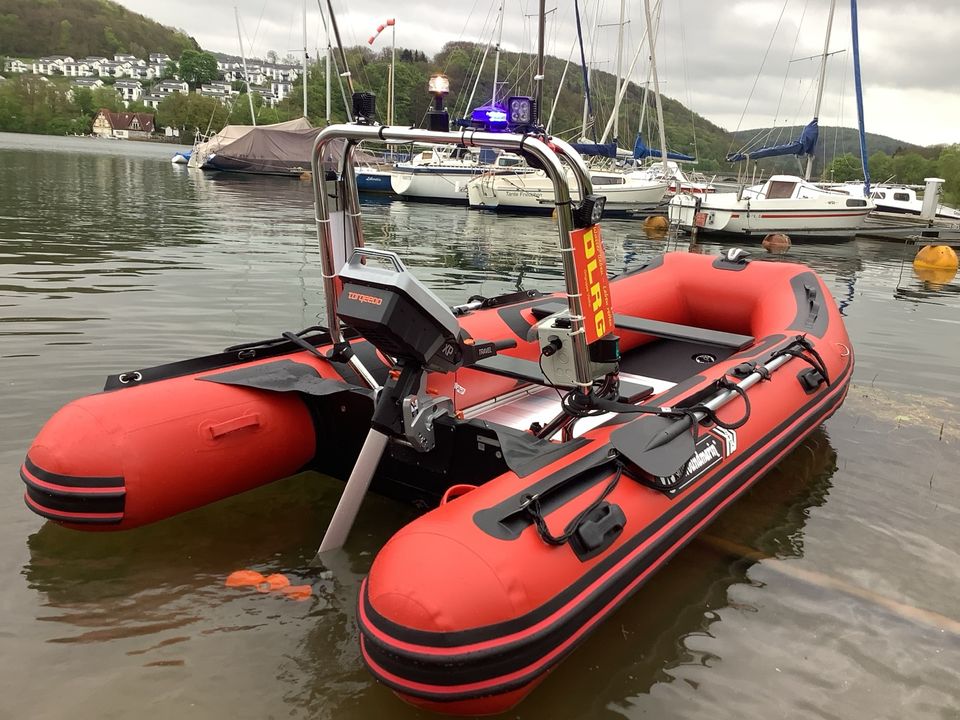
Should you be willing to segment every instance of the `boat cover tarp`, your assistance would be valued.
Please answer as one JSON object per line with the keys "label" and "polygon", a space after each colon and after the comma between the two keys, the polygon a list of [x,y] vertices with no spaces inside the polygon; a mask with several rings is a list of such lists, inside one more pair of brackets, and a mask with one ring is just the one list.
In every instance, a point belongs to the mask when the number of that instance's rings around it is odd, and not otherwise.
{"label": "boat cover tarp", "polygon": [[308,119],[302,117],[291,120],[273,124],[260,126],[246,125],[228,125],[204,142],[197,144],[194,149],[191,167],[197,166],[205,162],[208,157],[221,151],[234,142],[242,138],[251,131],[258,128],[270,128],[284,130],[300,130],[313,129]]}
{"label": "boat cover tarp", "polygon": [[[311,170],[311,156],[315,139],[320,132],[321,128],[297,129],[283,129],[265,126],[254,128],[209,159],[207,165],[212,169],[243,173],[296,175]],[[337,172],[342,155],[344,140],[328,144],[326,156],[323,160],[324,169]],[[375,158],[357,149],[354,162],[375,163]]]}
{"label": "boat cover tarp", "polygon": [[730,154],[726,158],[728,162],[738,162],[749,159],[756,160],[769,157],[792,155],[801,156],[814,154],[819,132],[818,127],[818,119],[814,118],[803,130],[799,138],[788,143]]}
{"label": "boat cover tarp", "polygon": [[[648,147],[644,142],[641,135],[638,134],[634,145],[633,156],[636,159],[655,158],[661,158],[661,150]],[[667,150],[667,159],[679,161],[695,161],[695,157],[680,153]]]}

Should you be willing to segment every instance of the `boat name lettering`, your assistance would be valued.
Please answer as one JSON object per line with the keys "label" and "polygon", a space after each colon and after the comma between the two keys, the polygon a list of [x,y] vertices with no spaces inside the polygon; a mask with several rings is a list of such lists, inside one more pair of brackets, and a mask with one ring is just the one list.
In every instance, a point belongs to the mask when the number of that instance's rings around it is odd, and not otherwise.
{"label": "boat name lettering", "polygon": [[721,456],[718,446],[715,444],[709,444],[706,448],[697,451],[687,464],[687,473],[693,473],[705,466],[709,462],[715,460],[719,460]]}

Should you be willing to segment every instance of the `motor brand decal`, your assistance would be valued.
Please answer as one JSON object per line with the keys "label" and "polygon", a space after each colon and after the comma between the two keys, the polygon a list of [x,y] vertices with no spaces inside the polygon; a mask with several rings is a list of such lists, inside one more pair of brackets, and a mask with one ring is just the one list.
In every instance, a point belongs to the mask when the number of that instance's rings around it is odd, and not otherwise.
{"label": "motor brand decal", "polygon": [[590,344],[612,331],[614,326],[613,315],[604,249],[599,224],[588,228],[575,230],[571,234],[574,262],[578,279],[580,300],[583,313],[586,342]]}
{"label": "motor brand decal", "polygon": [[354,291],[348,291],[347,295],[348,299],[363,303],[374,305],[378,306],[382,304],[383,300],[382,298],[372,295],[364,294]]}

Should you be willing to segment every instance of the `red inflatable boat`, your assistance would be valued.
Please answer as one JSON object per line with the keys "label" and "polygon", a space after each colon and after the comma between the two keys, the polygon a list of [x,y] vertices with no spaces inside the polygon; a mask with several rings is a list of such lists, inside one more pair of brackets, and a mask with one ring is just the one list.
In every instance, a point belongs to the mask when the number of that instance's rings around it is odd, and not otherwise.
{"label": "red inflatable boat", "polygon": [[[343,546],[368,486],[430,510],[399,531],[378,554],[360,592],[358,618],[363,659],[376,677],[410,703],[451,714],[501,713],[517,702],[679,549],[839,407],[849,386],[854,357],[839,313],[824,283],[808,267],[752,260],[738,250],[721,257],[674,253],[608,281],[597,217],[603,209],[580,159],[564,143],[525,136],[466,132],[459,134],[353,125],[329,127],[319,134],[313,155],[323,157],[329,141],[348,140],[342,175],[328,184],[315,172],[319,231],[328,305],[328,327],[229,349],[219,355],[111,376],[104,392],[70,403],[49,421],[30,448],[22,470],[28,505],[41,515],[78,528],[121,529],[153,522],[310,467],[348,480],[321,547],[320,557]],[[366,139],[490,145],[526,154],[553,179],[567,291],[552,296],[525,291],[448,308],[409,273],[394,253],[364,248],[351,162],[354,143]],[[577,177],[583,202],[572,207],[562,156]]]}

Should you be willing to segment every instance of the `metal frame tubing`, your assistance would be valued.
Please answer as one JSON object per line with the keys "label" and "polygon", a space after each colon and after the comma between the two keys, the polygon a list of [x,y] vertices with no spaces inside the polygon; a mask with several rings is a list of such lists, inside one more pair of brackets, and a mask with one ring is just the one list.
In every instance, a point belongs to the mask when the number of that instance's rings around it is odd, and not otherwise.
{"label": "metal frame tubing", "polygon": [[[315,201],[315,212],[327,308],[327,320],[333,342],[341,342],[342,335],[337,315],[336,278],[339,268],[334,268],[333,239],[330,223],[330,199],[326,191],[322,159],[330,143],[339,140],[347,140],[342,171],[336,181],[337,192],[345,211],[351,218],[357,246],[362,246],[363,240],[359,198],[355,180],[353,156],[356,144],[365,140],[382,142],[387,141],[483,147],[526,153],[535,157],[553,184],[559,239],[571,324],[577,384],[584,393],[589,393],[592,381],[577,274],[575,270],[571,234],[574,229],[570,190],[562,159],[566,160],[578,184],[581,200],[592,193],[592,184],[586,167],[579,155],[565,142],[556,138],[544,139],[530,135],[485,132],[469,129],[456,132],[442,132],[411,128],[347,124],[327,126],[315,139],[311,161]],[[366,379],[370,373],[358,370]],[[348,257],[355,248],[346,248]],[[354,367],[363,366],[357,361]]]}

